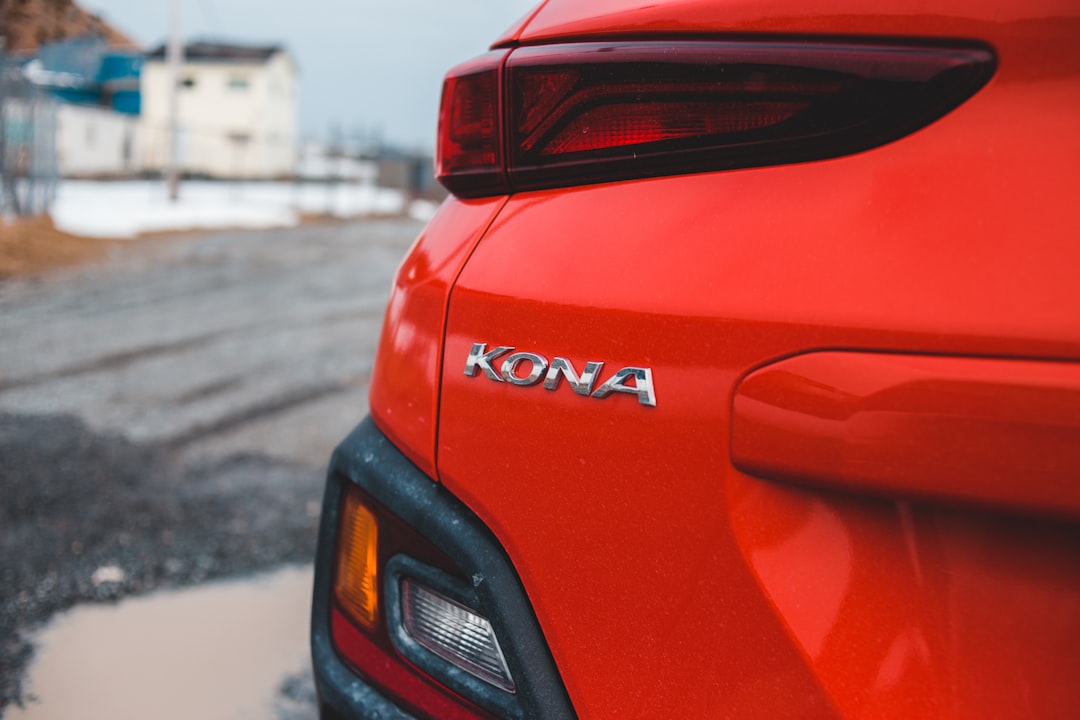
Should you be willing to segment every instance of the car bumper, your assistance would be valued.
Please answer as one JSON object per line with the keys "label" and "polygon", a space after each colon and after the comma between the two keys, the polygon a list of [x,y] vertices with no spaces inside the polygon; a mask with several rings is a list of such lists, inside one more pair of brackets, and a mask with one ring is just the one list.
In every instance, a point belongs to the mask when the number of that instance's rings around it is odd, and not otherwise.
{"label": "car bumper", "polygon": [[542,633],[513,566],[492,533],[464,505],[424,474],[367,418],[335,449],[328,472],[316,560],[311,632],[313,667],[323,720],[342,718],[407,718],[412,717],[343,661],[335,648],[331,627],[334,555],[343,486],[351,482],[453,559],[474,585],[482,612],[492,621],[518,685],[513,699],[479,703],[495,715],[541,720],[549,718],[571,718],[575,715]]}

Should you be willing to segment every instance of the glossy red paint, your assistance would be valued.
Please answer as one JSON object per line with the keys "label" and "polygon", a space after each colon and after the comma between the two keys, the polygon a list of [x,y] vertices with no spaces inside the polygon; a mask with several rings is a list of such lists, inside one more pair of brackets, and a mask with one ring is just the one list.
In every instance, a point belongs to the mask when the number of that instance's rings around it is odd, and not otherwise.
{"label": "glossy red paint", "polygon": [[835,703],[836,716],[847,718],[1073,718],[1080,703],[1074,680],[1078,669],[1075,648],[1080,629],[1080,576],[1077,572],[1080,538],[1076,525],[1013,516],[800,489],[729,473],[725,479],[731,528],[764,593],[785,625],[825,694]]}
{"label": "glossy red paint", "polygon": [[993,34],[1014,43],[1028,45],[1032,54],[1057,55],[1061,45],[1039,47],[1038,38],[1052,37],[1063,40],[1076,35],[1076,5],[1070,0],[1014,0],[987,5],[983,0],[951,0],[929,3],[912,0],[880,0],[871,4],[857,0],[822,0],[811,7],[799,0],[591,0],[548,0],[523,28],[515,28],[512,37],[499,39],[498,44],[530,44],[578,38],[586,38],[731,33],[751,33],[907,37],[964,37],[990,39]]}
{"label": "glossy red paint", "polygon": [[[517,568],[580,718],[763,717],[1079,717],[1080,531],[1076,523],[1016,514],[1013,495],[993,494],[999,510],[910,501],[906,487],[873,486],[873,498],[822,459],[827,490],[753,477],[732,464],[732,414],[740,382],[774,363],[810,353],[921,355],[954,386],[970,373],[1000,387],[1006,367],[1055,367],[1072,392],[1080,350],[1080,293],[1076,292],[1080,226],[1073,199],[1080,184],[1080,13],[1072,3],[947,1],[933,6],[889,0],[868,10],[854,0],[734,2],[549,1],[519,35],[523,43],[618,35],[805,33],[969,38],[991,44],[999,54],[999,72],[977,96],[926,129],[877,149],[829,161],[525,193],[479,205],[450,201],[425,236],[447,258],[431,284],[399,278],[371,392],[379,425],[423,463],[436,446],[431,420],[438,415],[437,464],[440,480],[490,527]],[[464,374],[466,356],[475,341],[585,363],[652,368],[658,406],[645,408],[632,396],[587,397],[565,388],[522,387]],[[418,323],[422,362],[394,327],[404,316]],[[1043,494],[1038,508],[1069,516],[1072,495]],[[1029,477],[1015,464],[1016,478],[1001,467],[993,488],[1024,485]],[[435,352],[447,287],[453,277],[441,361]],[[958,481],[935,472],[975,497],[975,473]],[[956,357],[976,364],[956,370]]]}
{"label": "glossy red paint", "polygon": [[493,47],[509,45],[515,43],[523,30],[527,27],[529,23],[543,7],[547,0],[539,0],[539,2],[530,10],[503,32],[493,44]]}
{"label": "glossy red paint", "polygon": [[437,392],[440,375],[440,346],[444,331],[445,315],[450,289],[468,256],[504,202],[505,198],[462,201],[450,198],[443,206],[419,238],[399,269],[389,300],[372,375],[369,403],[372,418],[403,452],[428,475],[435,478],[435,437],[438,402]]}
{"label": "glossy red paint", "polygon": [[820,352],[789,358],[752,373],[736,389],[732,422],[731,454],[736,468],[759,477],[843,489],[866,494],[992,506],[1000,510],[1026,510],[1080,519],[1080,364],[860,353]]}

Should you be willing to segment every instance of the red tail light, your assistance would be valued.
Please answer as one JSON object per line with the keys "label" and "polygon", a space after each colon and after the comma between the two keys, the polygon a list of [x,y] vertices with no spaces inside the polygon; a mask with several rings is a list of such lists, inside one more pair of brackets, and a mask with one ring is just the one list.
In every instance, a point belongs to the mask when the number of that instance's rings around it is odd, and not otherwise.
{"label": "red tail light", "polygon": [[500,123],[500,106],[499,69],[507,53],[503,51],[490,53],[458,66],[445,80],[442,93],[437,144],[437,176],[442,177],[453,177],[455,185],[465,194],[483,195],[490,194],[482,189],[503,185],[504,169]]}
{"label": "red tail light", "polygon": [[663,175],[768,165],[827,158],[864,150],[907,135],[949,112],[977,91],[992,76],[995,60],[991,49],[972,45],[949,47],[768,41],[756,42],[590,43],[529,47],[491,53],[451,70],[444,85],[440,118],[437,176],[455,195],[472,196]]}

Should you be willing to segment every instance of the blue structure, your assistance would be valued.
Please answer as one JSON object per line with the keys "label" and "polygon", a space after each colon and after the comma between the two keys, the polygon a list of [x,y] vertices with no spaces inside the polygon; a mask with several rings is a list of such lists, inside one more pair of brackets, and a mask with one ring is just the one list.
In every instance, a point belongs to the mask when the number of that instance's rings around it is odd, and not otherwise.
{"label": "blue structure", "polygon": [[100,36],[90,35],[41,45],[36,57],[24,65],[27,76],[36,84],[47,89],[64,102],[109,108],[120,113],[138,115],[141,110],[141,96],[139,86],[143,57],[141,52],[110,49]]}

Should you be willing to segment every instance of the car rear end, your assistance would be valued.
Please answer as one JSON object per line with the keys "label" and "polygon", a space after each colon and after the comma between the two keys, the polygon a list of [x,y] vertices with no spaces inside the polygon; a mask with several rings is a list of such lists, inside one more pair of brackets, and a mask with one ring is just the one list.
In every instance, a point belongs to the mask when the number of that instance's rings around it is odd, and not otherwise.
{"label": "car rear end", "polygon": [[323,717],[667,718],[672,717],[1074,717],[1080,715],[1076,646],[1080,637],[1080,294],[1076,290],[1080,225],[1073,203],[1080,179],[1080,14],[1069,2],[942,2],[928,12],[918,3],[795,2],[548,0],[480,57],[449,71],[438,136],[440,179],[453,191],[402,264],[391,295],[371,387],[371,415],[335,452],[327,484],[313,610],[313,653]]}

